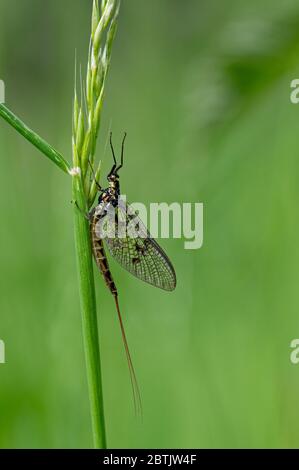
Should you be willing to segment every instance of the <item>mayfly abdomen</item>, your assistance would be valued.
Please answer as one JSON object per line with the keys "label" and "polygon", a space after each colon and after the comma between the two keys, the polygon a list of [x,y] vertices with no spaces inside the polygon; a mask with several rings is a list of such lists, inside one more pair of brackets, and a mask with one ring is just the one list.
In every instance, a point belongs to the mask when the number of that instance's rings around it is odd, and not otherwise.
{"label": "mayfly abdomen", "polygon": [[137,380],[131,357],[119,306],[118,297],[118,293],[110,271],[108,261],[106,256],[102,238],[100,237],[99,228],[101,216],[99,213],[99,205],[90,215],[90,227],[92,247],[93,252],[96,263],[103,276],[108,287],[113,295],[119,320],[123,340],[125,348],[125,351],[128,363],[133,393],[135,412],[142,414],[142,409],[141,398]]}
{"label": "mayfly abdomen", "polygon": [[94,256],[96,263],[102,274],[108,287],[113,295],[117,297],[117,291],[109,266],[105,251],[103,244],[103,240],[98,237],[96,227],[99,219],[95,214],[91,221],[90,227],[91,231],[92,248]]}

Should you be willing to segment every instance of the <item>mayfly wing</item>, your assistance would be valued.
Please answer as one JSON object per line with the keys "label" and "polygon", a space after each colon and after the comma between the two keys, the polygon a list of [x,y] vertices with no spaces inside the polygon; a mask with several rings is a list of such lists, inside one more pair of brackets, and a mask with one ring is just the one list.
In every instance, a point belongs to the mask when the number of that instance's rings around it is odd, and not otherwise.
{"label": "mayfly wing", "polygon": [[[118,205],[115,209],[115,225],[114,236],[109,236],[104,238],[109,251],[113,258],[124,268],[129,272],[141,280],[159,288],[169,291],[174,290],[176,286],[176,275],[173,267],[169,259],[163,250],[159,245],[151,236],[149,232],[132,207],[120,199]],[[130,236],[130,232],[134,232],[134,237]]]}

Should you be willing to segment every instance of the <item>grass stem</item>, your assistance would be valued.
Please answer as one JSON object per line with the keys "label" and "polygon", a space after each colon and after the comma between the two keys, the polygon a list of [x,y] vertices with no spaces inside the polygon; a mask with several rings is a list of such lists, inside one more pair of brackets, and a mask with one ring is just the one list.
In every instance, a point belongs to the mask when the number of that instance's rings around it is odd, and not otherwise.
{"label": "grass stem", "polygon": [[73,136],[72,140],[74,173],[73,178],[73,197],[80,209],[75,208],[74,222],[79,279],[79,288],[81,303],[83,334],[85,353],[94,444],[96,448],[106,448],[106,439],[101,371],[101,367],[96,308],[91,244],[88,220],[82,215],[80,211],[88,212],[95,199],[96,193],[94,174],[99,177],[100,168],[94,168],[95,160],[96,144],[100,126],[105,84],[111,58],[111,51],[116,29],[119,10],[119,0],[109,0],[103,1],[100,9],[98,0],[93,0],[92,23],[86,80],[84,86],[85,94],[81,91],[81,98],[79,102],[75,85],[73,109]]}
{"label": "grass stem", "polygon": [[[92,424],[93,438],[95,448],[106,448],[106,438],[103,399],[100,355],[98,331],[94,281],[93,270],[89,225],[89,221],[80,212],[76,205],[74,208],[74,218],[75,238],[77,258],[79,285],[79,290],[81,305],[83,336],[89,394],[90,407]],[[73,197],[82,211],[87,211],[86,200],[83,189],[81,174],[73,175]]]}
{"label": "grass stem", "polygon": [[52,161],[62,170],[67,173],[69,173],[71,169],[69,164],[57,150],[56,150],[48,143],[36,133],[32,130],[20,119],[11,111],[3,104],[0,104],[0,116],[5,120],[18,132],[30,142]]}
{"label": "grass stem", "polygon": [[[3,104],[0,104],[0,117],[7,121],[11,126],[45,155],[63,171],[72,176],[72,191],[74,203],[74,226],[79,284],[79,289],[82,317],[83,338],[86,364],[94,448],[106,448],[106,437],[104,413],[100,355],[95,292],[89,222],[84,215],[88,211],[96,196],[95,182],[90,183],[90,178],[95,171],[88,168],[94,164],[97,137],[100,125],[105,83],[111,58],[111,51],[116,29],[120,2],[116,0],[102,0],[100,9],[98,0],[93,0],[91,41],[86,80],[86,93],[87,105],[86,109],[79,105],[76,90],[74,95],[72,148],[73,152],[73,169],[58,151],[32,130],[28,126]],[[95,172],[99,178],[100,167]]]}

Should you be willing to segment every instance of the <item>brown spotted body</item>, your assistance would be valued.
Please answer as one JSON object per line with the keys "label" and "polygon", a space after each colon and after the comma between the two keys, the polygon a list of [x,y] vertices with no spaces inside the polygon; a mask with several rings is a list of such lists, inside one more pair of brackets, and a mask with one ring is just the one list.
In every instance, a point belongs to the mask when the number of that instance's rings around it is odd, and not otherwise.
{"label": "brown spotted body", "polygon": [[90,228],[91,234],[92,248],[95,260],[98,267],[101,272],[108,287],[114,297],[118,295],[117,289],[111,274],[102,239],[98,237],[96,228],[97,224],[100,220],[100,217],[95,210],[91,215],[91,219]]}
{"label": "brown spotted body", "polygon": [[122,319],[119,306],[117,289],[110,270],[104,247],[103,240],[100,236],[99,229],[101,219],[105,214],[105,205],[114,201],[114,193],[113,195],[114,187],[111,192],[110,189],[105,190],[99,199],[99,204],[89,213],[90,227],[91,241],[94,258],[97,265],[104,278],[106,284],[114,298],[119,321],[129,369],[134,401],[135,411],[138,414],[142,414],[142,410],[141,397],[137,380],[130,353],[128,344]]}

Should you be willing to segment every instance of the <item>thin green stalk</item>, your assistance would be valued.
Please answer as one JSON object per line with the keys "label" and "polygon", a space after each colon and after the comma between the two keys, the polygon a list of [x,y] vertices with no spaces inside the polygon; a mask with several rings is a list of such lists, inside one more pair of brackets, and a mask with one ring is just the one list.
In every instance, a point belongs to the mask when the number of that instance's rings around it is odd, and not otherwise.
{"label": "thin green stalk", "polygon": [[[74,220],[77,260],[79,280],[79,290],[81,303],[82,323],[85,354],[90,405],[94,445],[95,448],[106,448],[106,439],[101,372],[101,366],[99,344],[94,281],[92,259],[89,224],[88,220],[81,214],[79,209],[75,206]],[[86,201],[81,180],[81,173],[73,175],[73,198],[77,203],[81,210],[87,211]]]}
{"label": "thin green stalk", "polygon": [[[81,305],[83,334],[87,373],[94,444],[95,448],[106,448],[106,438],[103,407],[103,399],[101,377],[101,366],[99,348],[95,293],[89,227],[89,223],[75,205],[75,236],[77,259],[79,278],[79,286]],[[13,127],[30,142],[57,165],[61,170],[72,175],[72,180],[73,198],[81,209],[86,212],[88,210],[82,183],[80,170],[74,168],[72,169],[66,160],[48,143],[37,134],[29,128],[5,106],[0,104],[0,115]]]}
{"label": "thin green stalk", "polygon": [[120,0],[102,0],[100,9],[98,0],[94,0],[93,5],[91,40],[86,81],[86,98],[87,106],[85,110],[79,105],[76,92],[74,98],[72,147],[73,151],[73,168],[53,147],[27,126],[4,105],[0,103],[0,115],[25,138],[37,148],[62,170],[72,176],[72,191],[74,203],[74,225],[79,283],[79,288],[82,316],[83,337],[86,363],[93,436],[95,448],[106,448],[106,438],[102,387],[100,354],[92,258],[92,254],[89,227],[89,222],[84,216],[88,211],[93,202],[96,195],[96,186],[94,181],[90,184],[90,177],[95,173],[99,178],[100,166],[95,170],[88,168],[94,164],[97,137],[99,132],[105,84],[111,58],[111,51],[116,29]]}
{"label": "thin green stalk", "polygon": [[[73,113],[73,136],[72,140],[73,156],[73,197],[79,207],[75,209],[75,215],[74,222],[79,280],[79,288],[81,304],[84,343],[86,362],[94,443],[96,448],[106,448],[106,440],[100,356],[93,272],[91,244],[90,240],[89,223],[81,212],[87,213],[93,202],[96,194],[94,176],[99,177],[100,167],[93,169],[98,134],[100,126],[105,84],[110,62],[112,45],[115,35],[119,6],[119,0],[109,0],[103,1],[100,9],[98,0],[93,0],[93,7],[90,44],[84,97],[81,90],[81,103],[79,103],[75,86]],[[86,102],[86,108],[83,107],[82,102]]]}
{"label": "thin green stalk", "polygon": [[69,164],[58,151],[56,151],[53,147],[37,134],[28,127],[28,126],[3,104],[0,104],[0,116],[3,118],[13,127],[24,137],[43,153],[51,160],[61,169],[68,174],[70,172],[71,168]]}
{"label": "thin green stalk", "polygon": [[[117,22],[120,4],[120,0],[109,0],[103,1],[100,9],[98,0],[93,0],[93,6],[90,45],[88,58],[86,78],[84,86],[84,99],[81,98],[81,104],[79,104],[76,89],[74,99],[73,128],[73,165],[81,167],[84,183],[86,196],[90,206],[93,202],[94,195],[90,192],[90,177],[94,177],[89,166],[94,164],[97,140],[100,127],[104,96],[105,86],[111,59],[112,47],[117,27]],[[84,108],[82,102],[85,104]]]}

